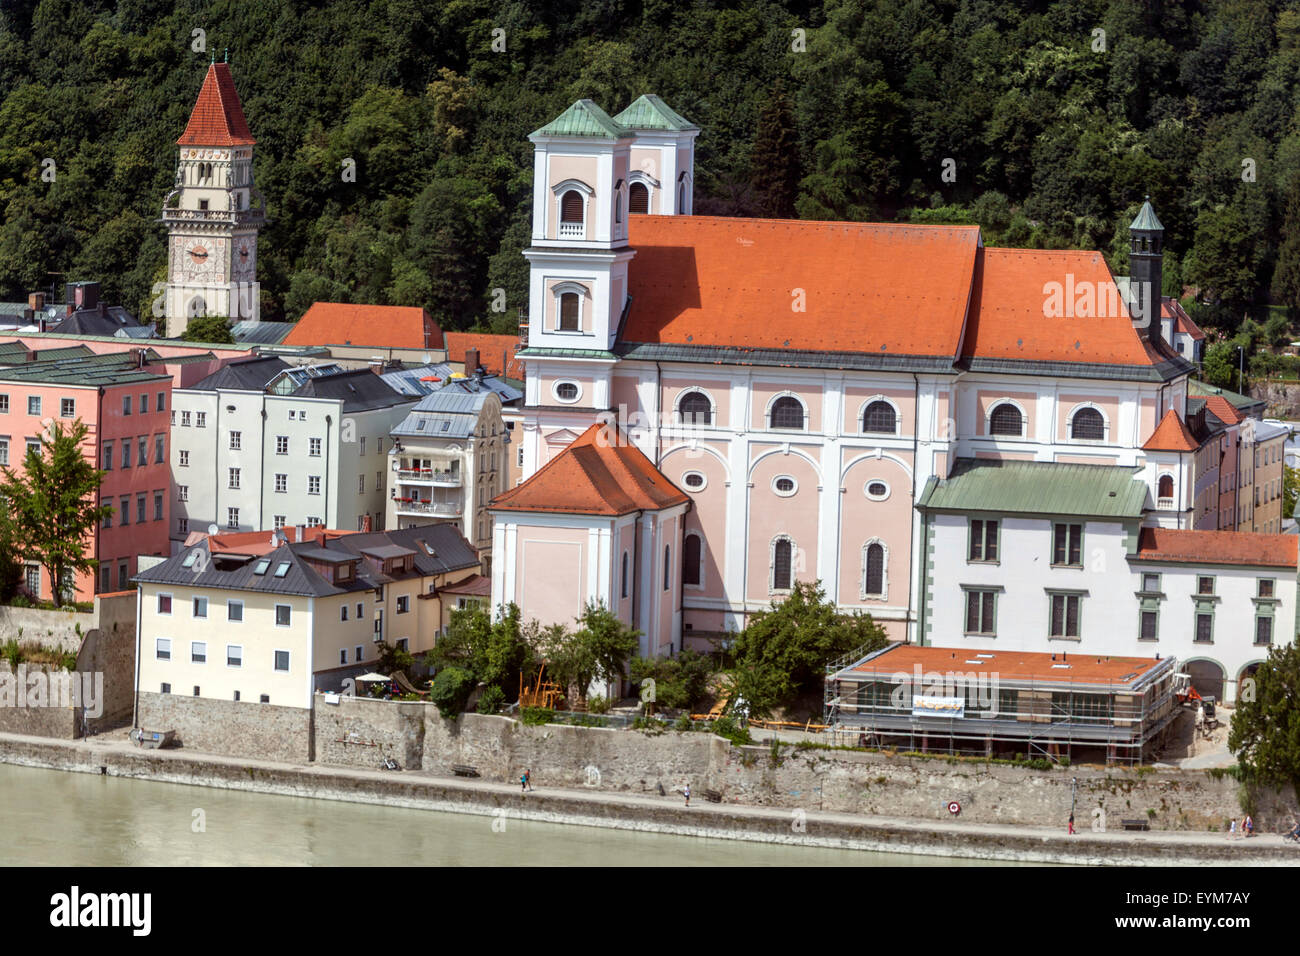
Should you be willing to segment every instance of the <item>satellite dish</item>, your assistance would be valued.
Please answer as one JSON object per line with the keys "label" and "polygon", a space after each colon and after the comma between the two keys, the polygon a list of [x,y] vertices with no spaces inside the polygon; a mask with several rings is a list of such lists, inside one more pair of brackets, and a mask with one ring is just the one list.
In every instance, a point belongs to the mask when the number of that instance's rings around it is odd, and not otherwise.
{"label": "satellite dish", "polygon": [[57,311],[54,306],[50,306],[47,312],[47,316],[52,319],[56,317]]}
{"label": "satellite dish", "polygon": [[207,530],[209,535],[216,535],[219,530],[218,526],[215,522],[209,525]]}

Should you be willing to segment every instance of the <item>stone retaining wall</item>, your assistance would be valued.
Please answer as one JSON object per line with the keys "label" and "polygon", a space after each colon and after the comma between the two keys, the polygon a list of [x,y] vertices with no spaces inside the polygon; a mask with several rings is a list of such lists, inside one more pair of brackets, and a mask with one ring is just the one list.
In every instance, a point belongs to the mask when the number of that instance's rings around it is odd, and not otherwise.
{"label": "stone retaining wall", "polygon": [[231,701],[147,692],[138,694],[137,726],[150,731],[176,730],[175,746],[209,753],[297,763],[312,760],[312,712],[306,709],[244,701]]}

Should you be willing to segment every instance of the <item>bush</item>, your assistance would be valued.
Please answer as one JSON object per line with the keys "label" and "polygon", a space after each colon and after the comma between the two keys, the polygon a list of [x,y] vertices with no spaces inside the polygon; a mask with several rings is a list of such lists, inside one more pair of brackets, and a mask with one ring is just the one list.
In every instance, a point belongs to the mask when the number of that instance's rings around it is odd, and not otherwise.
{"label": "bush", "polygon": [[687,732],[693,730],[693,722],[688,714],[683,713],[678,717],[673,726],[676,731]]}
{"label": "bush", "polygon": [[444,669],[438,673],[433,682],[429,698],[438,708],[443,718],[454,719],[464,710],[465,705],[477,682],[470,672],[462,668],[453,666]]}
{"label": "bush", "polygon": [[523,707],[520,712],[520,717],[522,724],[530,726],[537,726],[554,722],[555,715],[553,710],[549,708],[533,707]]}
{"label": "bush", "polygon": [[23,657],[22,651],[17,640],[13,639],[9,639],[0,651],[11,666],[16,667],[22,661]]}
{"label": "bush", "polygon": [[654,680],[654,702],[661,707],[676,709],[689,709],[704,698],[707,693],[709,679],[714,670],[709,656],[687,649],[674,657],[656,658],[634,658],[630,665],[630,678],[633,684],[641,688],[646,680]]}
{"label": "bush", "polygon": [[588,711],[593,714],[603,714],[608,712],[612,705],[609,699],[600,695],[594,695],[588,699]]}
{"label": "bush", "polygon": [[726,739],[737,745],[753,744],[753,741],[748,729],[729,716],[725,716],[714,721],[712,728],[713,733]]}
{"label": "bush", "polygon": [[496,714],[505,703],[505,695],[501,688],[496,686],[489,686],[482,694],[477,705],[477,712],[481,714]]}

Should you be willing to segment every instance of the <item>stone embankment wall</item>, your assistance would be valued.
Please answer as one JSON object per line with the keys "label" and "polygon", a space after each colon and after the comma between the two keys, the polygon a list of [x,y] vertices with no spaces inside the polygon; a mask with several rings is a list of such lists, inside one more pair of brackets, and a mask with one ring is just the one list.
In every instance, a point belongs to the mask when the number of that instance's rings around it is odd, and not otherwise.
{"label": "stone embankment wall", "polygon": [[307,709],[254,702],[198,698],[177,694],[142,692],[138,696],[137,726],[149,731],[177,731],[174,746],[215,754],[297,763],[312,760],[312,712]]}
{"label": "stone embankment wall", "polygon": [[[350,698],[329,705],[316,696],[315,754],[320,763],[375,769],[387,754],[407,769],[449,774],[456,763],[475,767],[484,779],[513,783],[526,767],[539,787],[582,787],[615,792],[656,793],[690,783],[701,800],[705,789],[717,790],[726,803],[940,820],[951,818],[948,803],[958,802],[962,821],[1064,827],[1073,805],[1078,830],[1121,828],[1124,820],[1146,820],[1154,830],[1222,830],[1230,819],[1241,816],[1240,785],[1231,776],[1199,770],[1129,769],[1082,766],[1043,771],[986,762],[814,748],[733,747],[720,737],[698,732],[645,732],[555,725],[525,726],[508,718],[466,714],[451,722],[442,719],[433,705]],[[1262,829],[1280,829],[1296,806],[1293,792],[1282,794],[1256,792],[1252,809]]]}
{"label": "stone embankment wall", "polygon": [[[7,686],[6,691],[0,691],[0,732],[72,740],[80,734],[80,710],[70,706],[50,706],[59,703],[48,698],[51,678],[58,681],[64,672],[49,665],[28,663],[20,665],[17,674],[7,661],[0,662],[0,678]],[[21,680],[24,685],[22,692],[26,698],[29,678],[38,678],[42,684],[41,697],[34,700],[18,700],[16,683]],[[14,698],[9,700],[8,690],[13,690]]]}

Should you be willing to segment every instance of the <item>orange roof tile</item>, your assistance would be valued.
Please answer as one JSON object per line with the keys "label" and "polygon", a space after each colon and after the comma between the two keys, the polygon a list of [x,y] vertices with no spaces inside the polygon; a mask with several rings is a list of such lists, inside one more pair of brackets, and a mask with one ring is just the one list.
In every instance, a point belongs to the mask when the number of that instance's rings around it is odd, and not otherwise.
{"label": "orange roof tile", "polygon": [[465,349],[478,348],[480,355],[480,363],[491,373],[517,380],[524,380],[524,364],[515,358],[515,353],[520,344],[517,336],[493,334],[446,332],[444,336],[448,362],[463,362]]}
{"label": "orange roof tile", "polygon": [[616,516],[639,510],[658,510],[689,502],[689,497],[674,485],[618,430],[602,423],[595,423],[525,482],[495,498],[489,506],[498,510]]}
{"label": "orange roof tile", "polygon": [[209,68],[185,131],[177,141],[177,145],[214,146],[254,145],[256,141],[249,130],[228,64],[224,63],[212,63]]}
{"label": "orange roof tile", "polygon": [[1210,412],[1227,425],[1237,424],[1245,418],[1233,405],[1220,395],[1204,396],[1205,405]]}
{"label": "orange roof tile", "polygon": [[1199,447],[1185,424],[1172,407],[1167,412],[1151,436],[1142,446],[1144,450],[1173,451],[1194,451]]}
{"label": "orange roof tile", "polygon": [[938,680],[947,672],[993,676],[1007,680],[1032,680],[1056,682],[1125,683],[1137,682],[1147,671],[1162,665],[1163,660],[1155,658],[1119,657],[1082,653],[1072,650],[1062,653],[970,650],[899,643],[882,653],[849,669],[846,673],[888,675],[898,681],[904,676],[912,678],[918,667],[923,675],[935,675]]}
{"label": "orange roof tile", "polygon": [[[225,553],[255,556],[267,554],[280,546],[272,543],[273,530],[245,532],[228,532],[212,535],[199,531],[190,532],[184,546],[189,547],[206,539],[210,553],[215,554]],[[322,541],[353,533],[347,530],[328,529],[318,526],[304,529],[302,541]],[[287,541],[296,543],[296,526],[288,525],[281,529]]]}
{"label": "orange roof tile", "polygon": [[770,220],[697,216],[636,216],[629,219],[629,243],[637,252],[630,265],[629,288],[633,301],[622,339],[626,342],[683,344],[821,351],[864,352],[956,357],[971,289],[971,275],[979,238],[979,227]]}
{"label": "orange roof tile", "polygon": [[[964,357],[1133,365],[1154,365],[1168,358],[1141,338],[1103,257],[1099,252],[987,248],[982,249],[975,268],[974,292],[963,350]],[[1049,304],[1049,282],[1059,285],[1059,302]],[[1080,300],[1081,289],[1092,289],[1093,305]],[[1058,304],[1063,315],[1048,315]]]}
{"label": "orange roof tile", "polygon": [[1268,534],[1247,532],[1182,530],[1161,528],[1141,528],[1136,558],[1176,563],[1219,564],[1296,568],[1299,536],[1292,534]]}
{"label": "orange roof tile", "polygon": [[1171,297],[1163,297],[1162,302],[1162,316],[1174,318],[1174,331],[1188,335],[1195,340],[1205,340],[1205,334],[1190,318],[1179,302]]}
{"label": "orange roof tile", "polygon": [[318,302],[313,304],[288,333],[281,344],[295,346],[350,345],[372,347],[419,349],[441,347],[442,331],[423,308],[413,307]]}

